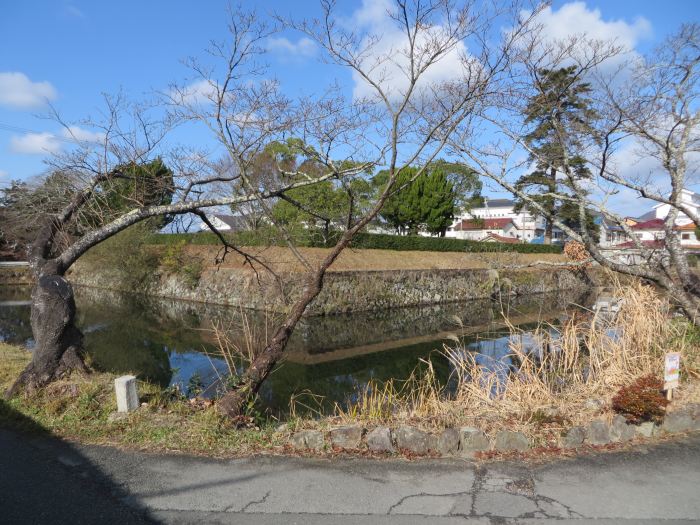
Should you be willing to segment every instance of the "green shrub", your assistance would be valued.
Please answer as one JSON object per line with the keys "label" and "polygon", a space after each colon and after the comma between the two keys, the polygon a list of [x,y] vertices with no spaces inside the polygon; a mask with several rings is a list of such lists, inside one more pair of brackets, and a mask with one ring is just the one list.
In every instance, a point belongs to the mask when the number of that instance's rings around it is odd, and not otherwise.
{"label": "green shrub", "polygon": [[81,260],[87,265],[97,268],[113,270],[124,287],[135,292],[146,293],[157,278],[160,261],[158,253],[151,246],[150,239],[153,234],[147,224],[136,224],[90,249]]}
{"label": "green shrub", "polygon": [[195,288],[199,282],[203,269],[203,263],[200,258],[186,254],[183,250],[187,244],[186,239],[180,239],[172,244],[168,245],[160,261],[161,267],[165,272],[181,276],[186,283],[191,288]]}
{"label": "green shrub", "polygon": [[352,246],[356,248],[375,249],[383,249],[401,251],[411,250],[420,251],[455,252],[508,252],[531,253],[562,253],[562,247],[557,245],[514,244],[506,243],[495,243],[440,237],[402,236],[383,234],[358,233],[353,239]]}
{"label": "green shrub", "polygon": [[[367,249],[377,249],[401,251],[469,252],[473,253],[494,252],[542,253],[562,253],[562,247],[558,245],[549,245],[494,243],[450,238],[411,236],[403,236],[383,234],[357,233],[351,243],[352,248]],[[286,245],[277,232],[270,228],[260,230],[239,232],[225,235],[235,244],[241,246],[249,246]],[[183,242],[198,245],[219,245],[219,239],[211,232],[201,232],[199,233],[173,234],[154,234],[149,239],[150,244],[169,245]],[[339,233],[335,231],[325,243],[317,236],[310,233],[299,234],[294,240],[299,247],[330,247],[337,241]]]}
{"label": "green shrub", "polygon": [[661,422],[665,413],[665,407],[669,403],[663,393],[663,380],[653,375],[649,375],[639,378],[631,384],[621,388],[612,400],[613,409],[624,416],[628,422],[637,424],[647,421]]}

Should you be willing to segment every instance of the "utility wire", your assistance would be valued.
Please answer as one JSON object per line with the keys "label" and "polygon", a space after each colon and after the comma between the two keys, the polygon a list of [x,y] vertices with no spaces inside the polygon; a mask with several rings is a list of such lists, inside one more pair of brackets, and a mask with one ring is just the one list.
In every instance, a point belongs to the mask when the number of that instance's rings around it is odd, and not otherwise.
{"label": "utility wire", "polygon": [[94,141],[85,140],[83,141],[76,139],[72,137],[61,136],[51,132],[43,131],[38,131],[13,125],[8,123],[0,122],[0,130],[3,131],[22,133],[43,134],[48,133],[52,135],[52,140],[56,140],[68,143],[77,144],[93,143]]}

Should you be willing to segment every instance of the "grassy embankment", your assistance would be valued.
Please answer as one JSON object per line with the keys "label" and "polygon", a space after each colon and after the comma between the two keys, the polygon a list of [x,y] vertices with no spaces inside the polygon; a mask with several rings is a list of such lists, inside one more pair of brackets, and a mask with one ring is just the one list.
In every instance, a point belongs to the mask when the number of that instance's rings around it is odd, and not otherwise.
{"label": "grassy embankment", "polygon": [[[8,401],[0,401],[0,426],[30,431],[35,427],[30,421],[63,438],[94,444],[106,444],[155,451],[179,451],[197,454],[220,455],[235,455],[279,447],[283,435],[275,433],[275,422],[269,421],[260,426],[238,431],[218,414],[214,406],[204,400],[193,403],[173,392],[139,381],[139,393],[143,406],[123,419],[113,417],[116,407],[113,383],[115,376],[103,373],[94,373],[86,377],[76,376],[53,383],[45,391],[30,395],[18,396]],[[0,343],[0,387],[4,392],[30,360],[29,353],[22,348]],[[14,417],[17,412],[26,417]]]}
{"label": "grassy embankment", "polygon": [[[551,343],[558,348],[537,359],[524,352],[516,337],[510,349],[519,369],[497,384],[498,379],[478,364],[457,339],[443,350],[457,371],[456,389],[449,396],[444,386],[437,384],[430,372],[401,383],[370,384],[360,392],[354,403],[331,414],[295,417],[295,400],[291,400],[293,418],[283,427],[273,420],[252,420],[249,428],[237,430],[216,412],[216,407],[207,401],[199,400],[193,402],[145,383],[139,385],[143,407],[122,419],[114,418],[113,375],[100,373],[58,381],[43,392],[23,396],[1,403],[0,425],[20,427],[27,425],[12,415],[18,412],[59,436],[91,443],[109,444],[158,451],[178,451],[222,456],[244,454],[256,451],[284,452],[286,436],[296,428],[327,428],[350,423],[368,426],[410,424],[430,430],[467,425],[481,428],[490,433],[503,428],[525,431],[541,446],[552,445],[565,428],[597,418],[611,416],[611,399],[620,387],[648,374],[661,375],[664,351],[682,351],[682,381],[675,404],[700,401],[700,333],[681,318],[674,318],[668,303],[647,287],[635,285],[617,289],[623,306],[612,326],[593,314],[576,316],[559,327],[543,327],[535,337]],[[27,351],[0,343],[0,388],[6,389],[30,359]],[[610,335],[613,326],[625,327],[617,336]],[[309,407],[309,396],[302,401]]]}

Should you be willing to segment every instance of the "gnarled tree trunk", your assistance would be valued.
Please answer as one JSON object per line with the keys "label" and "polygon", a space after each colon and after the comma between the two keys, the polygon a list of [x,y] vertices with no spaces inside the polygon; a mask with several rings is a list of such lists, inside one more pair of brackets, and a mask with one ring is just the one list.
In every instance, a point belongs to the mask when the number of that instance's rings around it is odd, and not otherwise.
{"label": "gnarled tree trunk", "polygon": [[74,325],[76,309],[72,286],[65,277],[58,275],[42,275],[38,280],[31,295],[31,323],[35,344],[32,360],[6,394],[9,399],[21,390],[32,391],[42,387],[53,381],[74,371],[87,372],[83,359],[82,332]]}

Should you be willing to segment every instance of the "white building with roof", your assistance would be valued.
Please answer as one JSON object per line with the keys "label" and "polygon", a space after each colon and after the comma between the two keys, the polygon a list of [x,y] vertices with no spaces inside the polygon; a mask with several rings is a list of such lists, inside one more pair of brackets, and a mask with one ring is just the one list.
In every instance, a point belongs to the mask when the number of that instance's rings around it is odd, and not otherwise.
{"label": "white building with roof", "polygon": [[[693,209],[695,213],[700,213],[700,194],[683,188],[680,195],[682,203]],[[669,204],[661,203],[654,206],[652,210],[655,219],[665,219],[669,214],[671,206]],[[675,222],[679,226],[691,223],[692,221],[686,214],[681,212]]]}
{"label": "white building with roof", "polygon": [[[482,205],[456,215],[454,223],[446,232],[447,237],[481,240],[491,233],[504,237],[517,239],[523,242],[529,242],[544,234],[546,223],[545,218],[534,216],[525,209],[515,212],[515,201],[507,199],[493,199],[485,198]],[[555,228],[554,239],[561,238],[561,232]],[[479,224],[483,224],[484,228],[479,228]]]}

